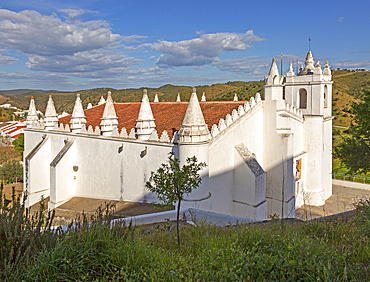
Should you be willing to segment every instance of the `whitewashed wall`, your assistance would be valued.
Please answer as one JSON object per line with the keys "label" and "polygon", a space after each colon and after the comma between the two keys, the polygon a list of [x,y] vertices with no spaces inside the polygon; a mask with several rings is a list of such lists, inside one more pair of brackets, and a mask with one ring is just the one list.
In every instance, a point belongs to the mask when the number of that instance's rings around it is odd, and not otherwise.
{"label": "whitewashed wall", "polygon": [[332,119],[331,117],[325,120],[324,121],[324,142],[323,163],[324,163],[323,170],[323,176],[324,194],[325,200],[329,198],[332,194]]}
{"label": "whitewashed wall", "polygon": [[78,163],[77,158],[77,149],[76,142],[72,139],[67,141],[62,149],[54,158],[50,164],[50,195],[49,208],[52,209],[59,206],[69,200],[76,195],[76,185],[77,187],[76,178],[76,173],[72,168]]}
{"label": "whitewashed wall", "polygon": [[[172,151],[178,156],[178,148],[172,144],[167,144],[156,142],[146,142],[116,138],[108,138],[101,136],[91,136],[61,132],[33,130],[27,129],[25,137],[25,156],[29,153],[45,133],[49,139],[49,147],[44,146],[44,150],[40,150],[34,157],[35,162],[32,166],[29,174],[30,179],[38,179],[38,182],[30,182],[30,187],[36,191],[46,188],[51,191],[51,207],[57,206],[74,196],[104,199],[149,202],[156,201],[156,196],[148,192],[144,186],[150,175],[151,171],[156,171],[162,163],[167,161],[168,153]],[[52,169],[50,164],[63,148],[67,140],[74,140],[73,146]],[[145,149],[147,145],[147,154],[141,157],[140,153]],[[33,201],[28,203],[32,205],[40,199],[36,197]],[[123,145],[123,150],[120,154],[117,149]],[[78,167],[78,172],[73,170],[74,165]],[[50,181],[50,171],[52,175],[52,181]],[[46,190],[45,196],[49,195]]]}
{"label": "whitewashed wall", "polygon": [[[233,203],[233,196],[232,194],[234,182],[234,176],[235,162],[234,164],[235,145],[242,143],[255,155],[258,162],[263,168],[263,123],[264,119],[262,101],[246,114],[237,120],[231,125],[223,131],[210,143],[209,160],[209,185],[212,190],[212,205],[210,208],[215,212],[232,215],[239,209],[241,214],[243,212],[245,217],[252,217],[252,214],[248,214],[249,210],[245,212],[246,205],[237,205]],[[266,211],[259,216],[266,218]]]}
{"label": "whitewashed wall", "polygon": [[27,193],[26,204],[28,206],[32,205],[40,200],[41,196],[45,198],[50,195],[50,170],[49,166],[51,159],[50,153],[51,143],[50,139],[48,137],[42,138],[43,134],[34,134],[27,131],[25,133],[25,138],[28,142],[25,142],[24,153],[24,189]]}

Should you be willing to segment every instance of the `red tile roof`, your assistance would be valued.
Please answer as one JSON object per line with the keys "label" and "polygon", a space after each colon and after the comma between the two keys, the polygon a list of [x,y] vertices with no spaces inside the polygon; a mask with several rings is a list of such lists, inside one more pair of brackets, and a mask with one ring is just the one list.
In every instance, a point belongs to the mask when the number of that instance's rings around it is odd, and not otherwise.
{"label": "red tile roof", "polygon": [[[165,129],[167,131],[170,139],[172,138],[174,132],[179,130],[185,114],[189,102],[150,102],[158,134],[160,136]],[[234,101],[223,101],[211,102],[200,102],[200,104],[204,117],[210,131],[213,124],[217,124],[221,118],[225,118],[227,114],[231,114],[233,110],[238,108],[240,105],[244,105],[244,101],[232,102]],[[131,129],[135,127],[140,108],[141,102],[128,102],[124,103],[115,103],[114,105],[118,120],[118,126],[119,132],[124,126],[126,129],[128,135]],[[100,126],[101,119],[104,110],[105,104],[84,110],[87,122],[86,127],[90,125],[95,129],[96,126]],[[71,115],[59,119],[59,123],[66,124],[70,122]]]}

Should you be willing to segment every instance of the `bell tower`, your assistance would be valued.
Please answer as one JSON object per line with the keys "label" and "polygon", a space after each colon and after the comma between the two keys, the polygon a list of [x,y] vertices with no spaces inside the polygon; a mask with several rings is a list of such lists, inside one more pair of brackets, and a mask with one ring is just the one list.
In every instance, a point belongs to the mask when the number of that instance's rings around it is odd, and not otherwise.
{"label": "bell tower", "polygon": [[288,74],[287,72],[285,87],[285,98],[288,103],[297,108],[302,110],[304,116],[310,115],[313,116],[318,116],[331,117],[332,85],[330,66],[329,67],[327,61],[323,71],[319,61],[315,63],[311,51],[308,51],[305,62],[305,67],[301,69],[296,76],[291,65]]}
{"label": "bell tower", "polygon": [[302,111],[303,119],[304,144],[303,148],[307,155],[305,167],[307,172],[315,177],[308,177],[305,182],[301,184],[306,193],[310,198],[310,205],[319,206],[325,204],[325,200],[332,195],[332,179],[331,177],[332,167],[332,83],[333,85],[330,68],[327,62],[322,70],[319,60],[315,62],[310,50],[307,54],[304,68],[302,67],[296,76],[291,65],[286,77],[285,90],[285,98],[286,102]]}

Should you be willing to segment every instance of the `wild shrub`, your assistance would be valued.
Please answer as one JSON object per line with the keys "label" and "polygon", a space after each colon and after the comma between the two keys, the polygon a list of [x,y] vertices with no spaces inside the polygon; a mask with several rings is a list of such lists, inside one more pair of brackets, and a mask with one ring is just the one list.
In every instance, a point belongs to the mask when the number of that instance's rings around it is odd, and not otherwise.
{"label": "wild shrub", "polygon": [[39,212],[33,215],[30,212],[30,210],[25,208],[25,196],[22,201],[20,195],[16,196],[14,186],[13,188],[12,199],[9,203],[3,195],[3,184],[1,184],[0,193],[0,270],[0,280],[2,281],[11,276],[13,276],[23,268],[29,258],[36,254],[42,249],[44,245],[53,245],[56,239],[50,230],[53,218],[53,213],[48,213],[46,217],[44,214],[44,200],[41,200]]}
{"label": "wild shrub", "polygon": [[122,249],[130,238],[133,230],[130,224],[127,228],[123,221],[112,222],[113,209],[112,205],[106,204],[105,208],[99,207],[95,215],[89,219],[84,215],[66,230],[62,239],[57,241],[56,245],[51,250],[46,248],[39,253],[35,258],[34,263],[30,264],[25,272],[24,279],[29,280],[33,279],[39,281],[98,281],[106,279],[115,275],[114,273],[119,272],[120,267],[118,262],[121,256],[124,256]]}
{"label": "wild shrub", "polygon": [[369,236],[370,234],[370,199],[366,199],[364,200],[360,200],[356,207],[357,212],[356,214],[356,218],[357,220],[360,224],[360,228],[362,232],[365,236]]}

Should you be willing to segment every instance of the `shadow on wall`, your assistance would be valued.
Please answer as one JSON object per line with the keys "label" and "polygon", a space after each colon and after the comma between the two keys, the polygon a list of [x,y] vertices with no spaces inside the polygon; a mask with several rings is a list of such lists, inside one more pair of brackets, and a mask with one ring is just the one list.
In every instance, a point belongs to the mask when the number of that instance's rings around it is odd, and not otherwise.
{"label": "shadow on wall", "polygon": [[[248,167],[244,164],[238,166],[231,170],[226,171],[210,176],[203,176],[201,186],[184,199],[180,208],[193,208],[205,211],[231,215],[255,219],[266,219],[270,216],[276,216],[281,218],[282,213],[286,217],[295,218],[295,185],[293,169],[293,159],[291,158],[284,165],[278,165],[265,175],[264,181],[250,173],[248,175]],[[146,201],[156,196],[149,193],[141,200]],[[279,175],[272,182],[269,176],[270,175]],[[246,177],[240,177],[241,173]]]}

